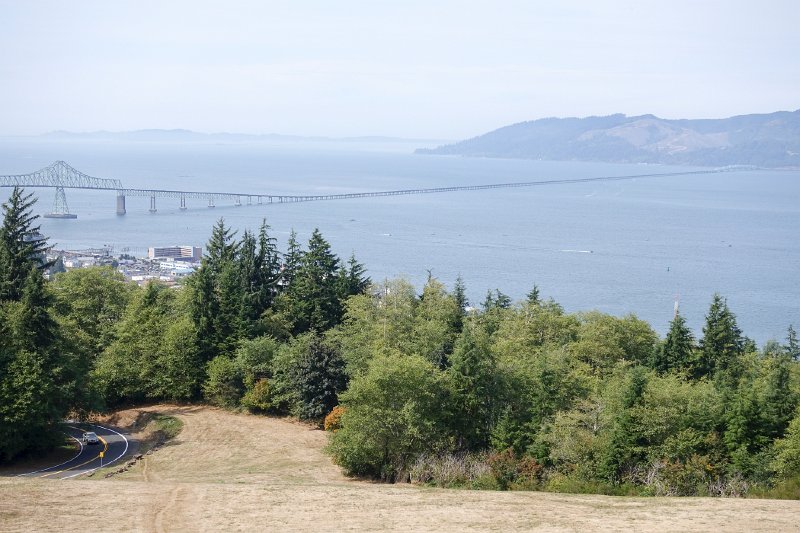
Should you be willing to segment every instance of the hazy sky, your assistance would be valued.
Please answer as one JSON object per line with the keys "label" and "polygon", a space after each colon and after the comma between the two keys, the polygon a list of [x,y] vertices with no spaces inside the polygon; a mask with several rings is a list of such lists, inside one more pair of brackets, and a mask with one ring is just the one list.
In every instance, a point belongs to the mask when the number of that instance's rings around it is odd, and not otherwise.
{"label": "hazy sky", "polygon": [[331,136],[376,135],[454,139],[472,136],[510,123],[545,117],[651,113],[668,118],[708,118],[800,108],[800,1],[789,0],[488,1],[425,0],[305,1],[172,0],[144,1],[38,1],[0,0],[0,134],[33,134],[59,129],[78,131],[181,127],[206,132],[276,133]]}

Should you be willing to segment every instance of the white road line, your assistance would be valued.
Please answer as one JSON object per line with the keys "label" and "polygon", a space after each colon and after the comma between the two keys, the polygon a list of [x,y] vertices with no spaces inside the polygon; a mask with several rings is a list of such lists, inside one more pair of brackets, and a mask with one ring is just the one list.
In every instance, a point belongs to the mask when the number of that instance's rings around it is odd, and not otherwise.
{"label": "white road line", "polygon": [[17,475],[17,477],[21,477],[43,472],[57,468],[74,460],[82,454],[83,450],[83,445],[80,439],[79,439],[67,433],[63,433],[71,438],[72,438],[78,442],[80,448],[78,453],[72,458],[57,465],[38,470]]}
{"label": "white road line", "polygon": [[[129,442],[127,438],[121,433],[109,428],[103,426],[97,425],[92,425],[108,431],[109,431],[118,435],[122,438],[125,443],[125,447],[123,451],[119,456],[104,464],[103,466],[107,466],[123,457],[127,451],[129,447]],[[80,475],[87,474],[87,475],[99,469],[101,467],[98,467],[91,470],[81,472],[68,476],[59,478],[63,480],[72,478]]]}

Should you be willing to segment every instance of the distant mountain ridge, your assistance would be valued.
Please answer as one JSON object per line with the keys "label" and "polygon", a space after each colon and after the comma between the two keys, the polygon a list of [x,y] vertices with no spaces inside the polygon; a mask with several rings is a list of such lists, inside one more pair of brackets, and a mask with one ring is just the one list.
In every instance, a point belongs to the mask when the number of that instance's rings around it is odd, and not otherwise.
{"label": "distant mountain ridge", "polygon": [[250,134],[221,132],[217,133],[203,133],[185,129],[143,129],[128,131],[107,131],[103,130],[87,132],[53,131],[38,136],[38,138],[54,140],[95,140],[145,142],[223,142],[298,141],[335,142],[405,142],[422,143],[443,142],[429,139],[410,139],[397,137],[377,136],[337,137],[285,135],[281,134]]}
{"label": "distant mountain ridge", "polygon": [[470,139],[433,148],[420,148],[415,153],[510,158],[671,164],[704,166],[753,165],[761,167],[800,167],[800,110],[792,112],[781,111],[773,113],[744,115],[721,119],[664,119],[651,115],[629,117],[621,113],[602,117],[572,118],[549,118],[513,124]]}

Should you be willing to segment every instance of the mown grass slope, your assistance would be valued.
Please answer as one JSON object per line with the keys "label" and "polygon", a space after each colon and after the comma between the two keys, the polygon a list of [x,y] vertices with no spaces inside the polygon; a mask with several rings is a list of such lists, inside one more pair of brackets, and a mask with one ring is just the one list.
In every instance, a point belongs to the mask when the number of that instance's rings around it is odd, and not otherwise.
{"label": "mown grass slope", "polygon": [[[108,479],[100,477],[66,481],[0,478],[0,531],[70,531],[111,530],[153,532],[178,531],[282,531],[399,530],[449,531],[470,530],[519,531],[653,530],[666,531],[795,531],[800,523],[800,502],[790,501],[692,498],[630,498],[540,493],[449,490],[400,485],[385,485],[346,479],[324,453],[325,433],[288,420],[238,414],[207,407],[185,407],[161,405],[145,409],[180,418],[184,427],[177,436],[125,473]],[[139,409],[120,413],[113,419],[120,426],[133,423],[140,415]]]}

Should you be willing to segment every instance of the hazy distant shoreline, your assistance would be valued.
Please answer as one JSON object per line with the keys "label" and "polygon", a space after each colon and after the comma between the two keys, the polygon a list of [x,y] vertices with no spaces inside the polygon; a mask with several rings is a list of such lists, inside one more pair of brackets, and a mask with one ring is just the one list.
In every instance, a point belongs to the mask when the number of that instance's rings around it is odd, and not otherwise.
{"label": "hazy distant shoreline", "polygon": [[282,134],[253,134],[220,132],[206,133],[183,129],[143,129],[127,131],[108,131],[104,130],[85,132],[78,132],[59,130],[36,135],[10,135],[0,136],[0,140],[51,141],[101,141],[124,142],[305,142],[358,143],[368,142],[377,143],[439,144],[452,141],[441,139],[410,138],[374,135],[338,137],[290,135]]}

